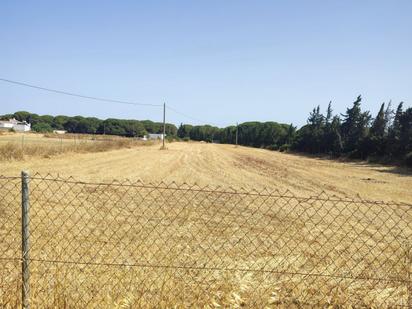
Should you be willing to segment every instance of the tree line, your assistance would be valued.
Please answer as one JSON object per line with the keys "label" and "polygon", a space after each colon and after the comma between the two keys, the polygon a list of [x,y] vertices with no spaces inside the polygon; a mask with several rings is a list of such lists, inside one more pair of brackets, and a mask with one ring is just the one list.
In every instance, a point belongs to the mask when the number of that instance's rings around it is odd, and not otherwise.
{"label": "tree line", "polygon": [[237,126],[229,126],[224,128],[220,128],[208,125],[194,126],[187,124],[181,124],[177,131],[177,136],[182,139],[230,144],[236,144],[236,131],[238,131],[238,144],[248,146],[266,148],[274,150],[281,149],[285,149],[293,140],[297,129],[292,125],[282,124],[274,122],[246,122],[240,124]]}
{"label": "tree line", "polygon": [[394,110],[390,101],[388,104],[382,103],[380,108],[376,116],[373,118],[369,111],[362,111],[361,106],[362,97],[358,96],[351,107],[347,108],[346,113],[339,115],[333,115],[332,107],[330,102],[326,111],[326,115],[320,112],[320,107],[318,106],[312,110],[307,121],[307,124],[298,130],[291,148],[298,151],[316,154],[328,154],[334,156],[346,156],[352,158],[388,160],[400,160],[405,161],[408,165],[412,165],[412,108],[404,109],[404,103],[400,102]]}
{"label": "tree line", "polygon": [[[238,125],[221,128],[209,125],[199,125],[181,124],[178,129],[174,124],[166,124],[166,133],[170,138],[231,144],[236,144],[236,131],[238,136],[237,141],[239,145],[264,148],[283,151],[288,150],[314,154],[325,154],[335,157],[343,156],[353,158],[365,159],[369,158],[392,161],[402,161],[412,166],[412,108],[404,108],[404,102],[399,103],[394,110],[390,101],[387,105],[383,102],[377,114],[374,118],[369,111],[362,111],[361,105],[362,97],[358,96],[344,114],[337,115],[333,113],[332,105],[330,101],[325,114],[321,112],[320,106],[314,107],[307,120],[307,124],[298,129],[291,124],[285,124],[274,122],[246,122]],[[40,115],[22,111],[12,114],[0,116],[0,119],[15,118],[20,121],[26,121],[32,124],[32,130],[39,132],[49,132],[53,130],[65,130],[71,133],[106,134],[134,137],[142,136],[148,133],[163,133],[163,127],[161,122],[116,119],[112,118],[104,120],[93,117],[76,117]]]}
{"label": "tree line", "polygon": [[[61,115],[57,116],[45,115],[39,115],[25,111],[20,111],[13,114],[8,114],[0,116],[0,119],[9,119],[14,118],[19,121],[25,121],[31,124],[32,130],[36,132],[51,132],[54,130],[64,130],[70,133],[97,134],[101,134],[116,135],[130,137],[141,137],[149,133],[163,133],[163,123],[146,120],[141,121],[110,118],[103,120],[93,117],[89,117],[75,116],[73,117]],[[178,128],[173,124],[167,123],[166,126],[166,135],[175,136]]]}
{"label": "tree line", "polygon": [[361,106],[362,98],[360,94],[345,113],[340,115],[334,115],[331,102],[330,101],[324,115],[320,110],[320,106],[315,107],[309,115],[307,123],[298,130],[292,124],[288,125],[274,122],[249,122],[243,123],[238,126],[231,126],[224,128],[219,128],[208,125],[200,126],[194,126],[186,124],[181,124],[177,131],[178,138],[235,144],[236,130],[238,130],[238,144],[248,146],[264,148],[275,150],[290,150],[314,154],[325,154],[335,157],[343,156],[351,158],[370,159],[384,161],[402,161],[412,166],[412,108],[404,109],[403,102],[399,103],[396,109],[392,109],[392,103],[382,103],[378,113],[374,118],[369,111],[362,111]]}

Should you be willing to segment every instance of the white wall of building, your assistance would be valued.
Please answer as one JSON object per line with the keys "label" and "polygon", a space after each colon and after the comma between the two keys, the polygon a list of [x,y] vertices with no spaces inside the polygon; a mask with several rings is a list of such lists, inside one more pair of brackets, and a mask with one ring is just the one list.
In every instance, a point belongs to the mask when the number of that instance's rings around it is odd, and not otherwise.
{"label": "white wall of building", "polygon": [[13,123],[5,122],[0,122],[0,129],[12,129],[13,127]]}
{"label": "white wall of building", "polygon": [[152,140],[157,140],[155,139],[163,140],[163,134],[154,134],[150,133],[147,135],[147,139]]}
{"label": "white wall of building", "polygon": [[13,129],[17,132],[26,132],[31,130],[31,125],[26,123],[18,123],[13,126]]}
{"label": "white wall of building", "polygon": [[8,130],[12,129],[18,132],[26,132],[31,130],[31,126],[29,123],[25,122],[20,122],[14,119],[11,119],[7,121],[0,121],[0,129],[4,129]]}

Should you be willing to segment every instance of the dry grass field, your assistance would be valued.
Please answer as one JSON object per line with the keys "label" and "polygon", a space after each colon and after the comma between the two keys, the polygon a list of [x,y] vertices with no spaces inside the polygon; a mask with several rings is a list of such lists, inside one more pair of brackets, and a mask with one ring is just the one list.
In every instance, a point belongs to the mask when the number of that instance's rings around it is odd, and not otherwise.
{"label": "dry grass field", "polygon": [[[52,173],[68,176],[87,181],[110,181],[114,179],[120,180],[167,181],[185,182],[198,184],[231,187],[266,188],[291,191],[300,195],[317,194],[322,191],[343,197],[360,197],[370,199],[412,203],[412,171],[407,169],[361,163],[345,163],[328,160],[309,158],[301,156],[245,147],[200,143],[170,143],[167,151],[159,151],[159,145],[155,144],[147,147],[138,147],[107,151],[99,153],[72,153],[68,155],[63,154],[48,158],[27,156],[24,161],[0,162],[0,175],[18,175],[22,169],[43,174]],[[42,139],[49,141],[47,137]]]}
{"label": "dry grass field", "polygon": [[[18,160],[0,161],[0,175],[18,176],[22,169],[35,173],[69,176],[94,184],[64,182],[45,177],[32,180],[31,281],[32,285],[31,298],[33,308],[171,308],[196,307],[219,308],[310,308],[314,306],[328,308],[390,308],[406,306],[411,290],[409,275],[411,262],[409,240],[412,235],[412,214],[409,205],[364,202],[359,198],[412,204],[412,178],[409,170],[361,163],[344,163],[243,147],[200,143],[170,143],[167,150],[159,150],[159,145],[141,146],[95,153],[61,153],[48,158],[33,156]],[[0,235],[3,257],[19,256],[20,247],[18,218],[19,212],[19,179],[0,182]],[[19,278],[14,274],[20,263],[16,262],[1,263],[0,307],[19,307]],[[156,185],[161,181],[192,184],[197,183],[197,187]],[[251,188],[277,190],[271,194],[250,194]],[[103,185],[116,179],[125,184]]]}
{"label": "dry grass field", "polygon": [[70,153],[90,153],[101,152],[116,149],[128,148],[138,146],[153,144],[152,142],[142,141],[130,138],[119,137],[100,135],[72,134],[56,135],[58,134],[17,133],[0,132],[0,157],[0,161],[20,161],[29,158],[39,157],[48,158],[58,155]]}

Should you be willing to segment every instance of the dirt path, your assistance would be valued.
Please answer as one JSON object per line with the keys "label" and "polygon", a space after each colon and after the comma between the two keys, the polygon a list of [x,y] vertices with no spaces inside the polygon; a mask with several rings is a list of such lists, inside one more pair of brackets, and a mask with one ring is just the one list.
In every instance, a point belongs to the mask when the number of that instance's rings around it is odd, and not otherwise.
{"label": "dirt path", "polygon": [[68,154],[51,158],[34,158],[19,162],[0,162],[0,174],[9,175],[17,175],[23,169],[43,174],[50,173],[73,177],[87,181],[91,180],[108,181],[114,179],[125,179],[149,181],[171,181],[193,183],[204,185],[258,188],[267,187],[273,189],[288,190],[301,195],[314,194],[324,191],[330,194],[352,197],[359,196],[368,199],[391,200],[412,203],[412,174],[406,170],[355,163],[343,163],[251,148],[201,143],[174,143],[168,145],[168,151],[160,151],[158,145],[119,150],[100,153],[78,154]]}

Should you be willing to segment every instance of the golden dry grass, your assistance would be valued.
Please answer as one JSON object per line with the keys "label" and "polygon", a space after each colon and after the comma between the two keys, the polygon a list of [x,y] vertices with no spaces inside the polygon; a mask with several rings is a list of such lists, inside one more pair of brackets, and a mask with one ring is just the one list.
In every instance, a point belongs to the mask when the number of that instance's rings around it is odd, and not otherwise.
{"label": "golden dry grass", "polygon": [[346,163],[311,158],[259,149],[240,147],[236,148],[231,145],[222,145],[199,143],[173,143],[167,145],[168,151],[159,151],[159,145],[116,150],[98,153],[72,153],[51,158],[28,158],[22,162],[0,162],[0,175],[18,175],[23,169],[44,174],[52,172],[88,181],[105,181],[130,179],[131,180],[157,181],[197,183],[201,185],[218,185],[227,187],[272,188],[283,190],[289,190],[296,194],[306,196],[324,191],[329,194],[345,197],[361,197],[369,199],[412,203],[412,170],[378,165],[370,165],[362,162]]}
{"label": "golden dry grass", "polygon": [[90,135],[72,134],[59,135],[53,134],[17,134],[10,133],[0,136],[0,161],[20,161],[26,158],[39,157],[49,158],[53,156],[60,155],[66,153],[89,153],[102,152],[115,149],[130,148],[136,146],[149,145],[154,143],[140,141],[130,138],[110,137],[99,135],[94,136]]}
{"label": "golden dry grass", "polygon": [[[327,200],[326,194],[319,199],[297,199],[288,192],[288,197],[223,193],[219,189],[205,192],[145,187],[90,185],[54,182],[46,180],[32,180],[32,258],[97,263],[125,264],[130,266],[112,266],[32,262],[32,307],[65,308],[207,307],[212,308],[242,307],[257,308],[309,308],[314,304],[325,306],[381,308],[404,304],[408,299],[407,283],[410,267],[409,256],[412,218],[409,206]],[[158,145],[104,152],[63,155],[50,158],[33,158],[18,162],[0,162],[0,174],[17,175],[22,168],[35,172],[71,175],[78,179],[96,182],[128,178],[133,180],[199,183],[201,185],[267,188],[283,191],[287,189],[297,196],[318,195],[320,191],[343,198],[383,199],[412,203],[412,181],[407,170],[356,163],[341,163],[249,148],[197,143],[172,143],[166,151],[160,151]],[[3,186],[0,192],[0,218],[2,246],[10,245],[4,256],[19,255],[18,199],[19,195],[8,181],[8,189]],[[4,275],[0,281],[0,304],[19,305],[18,280]],[[8,264],[1,269],[3,274],[10,274],[17,262]],[[290,273],[310,273],[332,275],[332,277],[294,275]],[[352,277],[386,279],[391,281],[352,279]]]}

